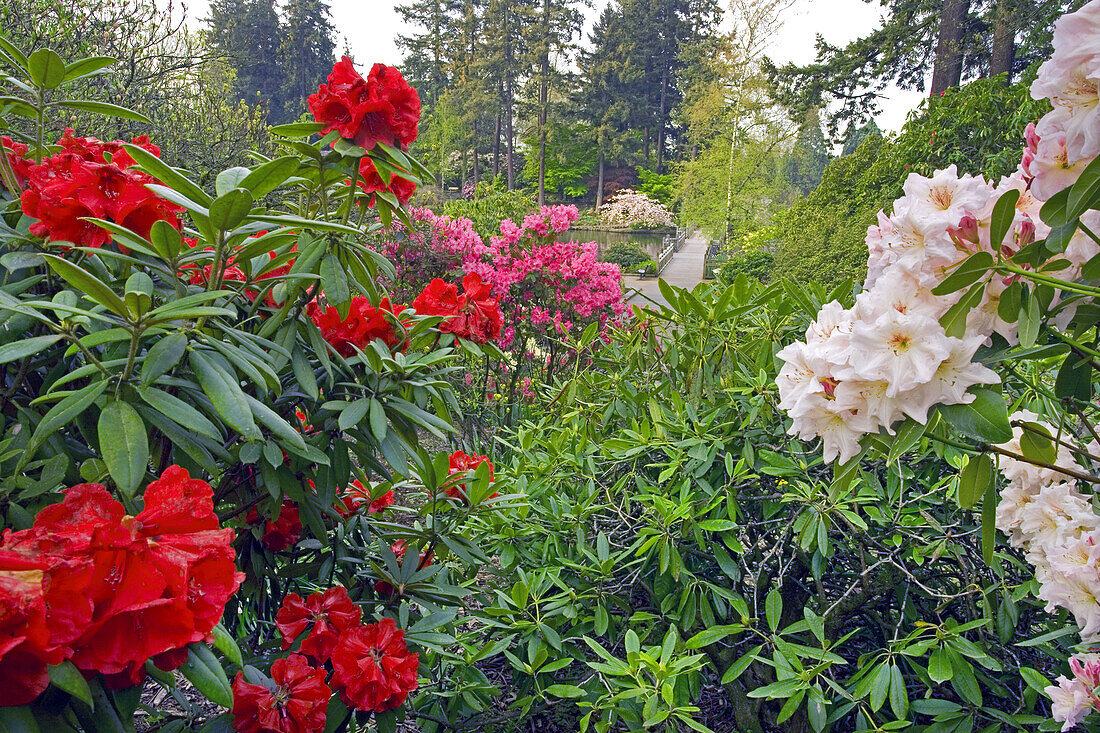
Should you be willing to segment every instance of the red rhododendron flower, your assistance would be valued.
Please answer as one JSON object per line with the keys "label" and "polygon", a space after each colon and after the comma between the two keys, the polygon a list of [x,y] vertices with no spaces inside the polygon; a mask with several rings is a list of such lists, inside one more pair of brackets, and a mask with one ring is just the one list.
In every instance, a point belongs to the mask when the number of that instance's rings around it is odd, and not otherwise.
{"label": "red rhododendron flower", "polygon": [[[449,463],[450,475],[474,471],[482,463],[488,464],[490,482],[494,481],[494,467],[488,457],[479,455],[469,455],[459,449],[450,456]],[[464,503],[469,503],[465,483],[458,483],[450,486],[446,489],[447,496],[460,500]],[[494,493],[487,498],[497,498],[498,494]]]}
{"label": "red rhododendron flower", "polygon": [[[147,239],[155,221],[165,220],[178,229],[182,226],[179,216],[183,208],[153,193],[145,184],[157,182],[153,177],[129,167],[134,163],[121,147],[122,141],[104,143],[94,138],[76,138],[69,129],[59,143],[63,151],[28,168],[28,188],[20,195],[24,213],[38,220],[30,226],[31,234],[57,242],[68,242],[79,246],[100,247],[112,240],[110,233],[92,223],[81,221],[82,216],[111,220]],[[143,137],[133,140],[155,154],[160,150]]]}
{"label": "red rhododendron flower", "polygon": [[[14,174],[19,190],[12,193],[19,193],[29,180],[30,168],[35,162],[25,157],[29,148],[24,144],[14,141],[9,136],[1,136],[0,141],[0,148],[3,152]],[[4,187],[4,181],[0,177],[0,187]]]}
{"label": "red rhododendron flower", "polygon": [[[408,540],[401,538],[391,544],[390,549],[398,560],[403,562],[408,548]],[[390,583],[384,580],[377,580],[374,586],[376,593],[382,596],[389,597],[393,595],[394,589]],[[417,570],[433,565],[434,552],[426,551],[420,553],[417,566]]]}
{"label": "red rhododendron flower", "polygon": [[384,618],[379,622],[350,629],[341,636],[332,656],[333,673],[332,682],[334,688],[339,688],[341,699],[350,707],[358,710],[382,712],[396,708],[404,703],[409,693],[417,688],[418,654],[409,652],[404,641],[404,632],[398,629],[393,619]]}
{"label": "red rhododendron flower", "polygon": [[308,104],[316,120],[324,125],[323,134],[336,129],[342,137],[354,139],[355,144],[370,149],[380,142],[406,149],[417,137],[421,106],[416,90],[409,86],[398,70],[381,64],[375,64],[365,80],[356,70],[351,60],[344,55],[334,66],[325,84],[320,85],[318,92],[308,97]]}
{"label": "red rhododendron flower", "polygon": [[22,705],[33,701],[49,684],[46,664],[58,664],[64,657],[61,650],[50,644],[50,633],[47,625],[44,581],[47,564],[44,560],[26,557],[14,552],[0,550],[0,679],[4,680],[5,689],[0,705]]}
{"label": "red rhododendron flower", "polygon": [[[267,521],[261,541],[263,545],[273,552],[280,552],[296,544],[300,538],[303,527],[301,523],[298,505],[290,499],[284,499],[280,509],[280,514],[276,519]],[[250,524],[256,524],[259,520],[259,516],[255,509],[251,509],[245,520]]]}
{"label": "red rhododendron flower", "polygon": [[311,667],[304,656],[292,654],[272,662],[270,678],[276,684],[275,689],[245,682],[242,671],[237,673],[232,683],[233,703],[232,710],[233,720],[232,727],[241,733],[314,733],[324,730],[327,706],[331,691],[325,683],[326,670]]}
{"label": "red rhododendron flower", "polygon": [[340,502],[335,507],[338,513],[345,518],[353,514],[366,504],[368,513],[373,514],[382,512],[386,507],[393,505],[395,500],[393,489],[389,490],[372,500],[370,490],[363,486],[359,480],[355,480],[351,485],[347,487],[340,498]]}
{"label": "red rhododendron flower", "polygon": [[363,350],[375,339],[381,339],[391,350],[401,344],[401,340],[391,319],[396,318],[396,313],[402,311],[402,307],[393,308],[388,298],[383,298],[377,307],[373,306],[365,296],[357,296],[352,299],[348,317],[342,320],[336,307],[330,306],[323,308],[313,301],[307,307],[307,313],[320,330],[323,338],[340,354],[345,357],[354,356],[356,348]]}
{"label": "red rhododendron flower", "polygon": [[283,648],[288,649],[297,638],[308,628],[310,633],[302,643],[300,651],[320,662],[328,661],[341,634],[348,629],[359,625],[361,618],[361,609],[352,602],[345,587],[335,586],[323,592],[313,593],[304,600],[296,592],[286,596],[276,616],[276,626],[283,635]]}
{"label": "red rhododendron flower", "polygon": [[480,274],[470,273],[463,278],[463,287],[465,292],[460,295],[456,286],[435,278],[412,303],[418,314],[447,317],[438,327],[443,332],[483,343],[499,338],[502,326],[502,319],[497,300],[491,297],[491,286],[482,282]]}
{"label": "red rhododendron flower", "polygon": [[47,562],[43,582],[51,646],[64,649],[79,669],[107,674],[109,683],[139,679],[145,660],[178,650],[193,642],[212,639],[212,630],[243,577],[234,567],[233,529],[219,529],[210,486],[176,465],[170,467],[145,490],[143,511],[133,517],[99,484],[81,484],[66,491],[64,501],[41,510],[30,529],[5,533],[0,549]]}
{"label": "red rhododendron flower", "polygon": [[[401,205],[406,205],[415,192],[417,187],[415,183],[397,175],[393,175],[388,185],[383,181],[372,160],[368,157],[363,157],[360,162],[359,167],[360,176],[357,184],[367,193],[384,192],[388,191],[393,194]],[[372,194],[370,202],[371,207],[376,204],[376,197]]]}

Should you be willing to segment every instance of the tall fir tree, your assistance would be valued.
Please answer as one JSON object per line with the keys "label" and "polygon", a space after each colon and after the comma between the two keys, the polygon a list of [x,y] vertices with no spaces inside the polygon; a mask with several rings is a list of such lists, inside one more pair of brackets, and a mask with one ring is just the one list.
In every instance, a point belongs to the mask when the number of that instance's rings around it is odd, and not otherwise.
{"label": "tall fir tree", "polygon": [[269,119],[274,119],[282,109],[282,70],[279,54],[282,33],[273,0],[212,0],[210,14],[206,20],[209,42],[212,48],[229,63],[236,73],[232,91],[238,99],[263,107]]}
{"label": "tall fir tree", "polygon": [[282,40],[279,51],[283,69],[281,92],[281,108],[276,120],[280,122],[291,121],[298,118],[305,110],[306,98],[316,91],[319,84],[323,83],[333,67],[335,46],[328,2],[324,0],[287,0],[283,8],[284,17]]}

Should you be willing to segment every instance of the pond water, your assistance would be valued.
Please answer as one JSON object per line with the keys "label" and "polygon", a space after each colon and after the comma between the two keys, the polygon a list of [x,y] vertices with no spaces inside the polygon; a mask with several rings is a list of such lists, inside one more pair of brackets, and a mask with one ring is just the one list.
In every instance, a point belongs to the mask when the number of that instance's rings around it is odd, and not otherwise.
{"label": "pond water", "polygon": [[656,258],[660,252],[665,235],[647,232],[618,232],[603,230],[594,230],[575,227],[562,234],[557,235],[557,241],[567,241],[571,240],[581,242],[596,241],[599,245],[601,253],[607,249],[610,245],[624,243],[633,244],[645,250],[651,258]]}

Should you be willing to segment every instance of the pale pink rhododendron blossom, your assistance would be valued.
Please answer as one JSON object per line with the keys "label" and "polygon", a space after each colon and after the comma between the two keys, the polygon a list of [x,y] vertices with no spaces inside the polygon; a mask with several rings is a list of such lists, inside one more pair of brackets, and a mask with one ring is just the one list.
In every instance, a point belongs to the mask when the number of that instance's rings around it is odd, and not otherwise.
{"label": "pale pink rhododendron blossom", "polygon": [[600,208],[598,213],[603,224],[610,226],[662,228],[674,226],[672,214],[667,207],[646,194],[630,189],[621,189]]}

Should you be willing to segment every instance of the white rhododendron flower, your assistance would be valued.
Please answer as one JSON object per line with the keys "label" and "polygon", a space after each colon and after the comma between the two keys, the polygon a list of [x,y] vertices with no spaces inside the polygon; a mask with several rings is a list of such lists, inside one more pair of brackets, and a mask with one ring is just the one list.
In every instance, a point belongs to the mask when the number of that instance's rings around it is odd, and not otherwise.
{"label": "white rhododendron flower", "polygon": [[1083,683],[1075,678],[1071,680],[1061,675],[1056,681],[1056,685],[1046,687],[1044,691],[1052,699],[1052,715],[1055,720],[1064,722],[1061,731],[1069,731],[1081,721],[1092,710],[1094,697],[1091,690]]}

